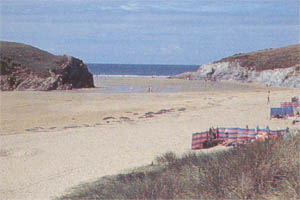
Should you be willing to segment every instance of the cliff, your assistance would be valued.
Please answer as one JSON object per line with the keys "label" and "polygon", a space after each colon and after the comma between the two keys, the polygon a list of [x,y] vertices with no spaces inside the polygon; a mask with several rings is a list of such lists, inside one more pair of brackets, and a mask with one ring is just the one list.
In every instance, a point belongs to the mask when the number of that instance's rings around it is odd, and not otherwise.
{"label": "cliff", "polygon": [[253,52],[245,54],[239,54],[208,64],[203,65],[195,72],[188,72],[171,77],[173,78],[195,79],[212,80],[212,81],[219,80],[235,80],[245,82],[256,82],[268,85],[300,88],[300,44],[290,46],[275,49],[271,49]]}
{"label": "cliff", "polygon": [[87,66],[79,59],[69,56],[56,56],[47,52],[25,44],[10,42],[0,42],[0,66],[1,72],[0,77],[1,89],[2,91],[17,90],[39,90],[43,91],[56,90],[63,90],[75,88],[89,88],[94,87],[93,75],[88,70]]}

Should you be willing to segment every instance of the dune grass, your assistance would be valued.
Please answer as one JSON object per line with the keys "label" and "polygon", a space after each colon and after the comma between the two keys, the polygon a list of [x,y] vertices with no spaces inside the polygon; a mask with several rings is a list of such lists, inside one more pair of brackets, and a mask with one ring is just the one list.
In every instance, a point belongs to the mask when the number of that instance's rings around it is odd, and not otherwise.
{"label": "dune grass", "polygon": [[168,152],[156,158],[154,166],[149,166],[147,170],[137,170],[133,172],[114,176],[101,178],[99,181],[78,186],[71,193],[61,197],[58,199],[164,199],[296,199],[300,198],[300,132],[298,129],[297,133],[286,139],[268,140],[264,142],[259,142],[246,146],[241,146],[224,151],[207,154],[199,152],[190,152],[179,157],[172,152]]}

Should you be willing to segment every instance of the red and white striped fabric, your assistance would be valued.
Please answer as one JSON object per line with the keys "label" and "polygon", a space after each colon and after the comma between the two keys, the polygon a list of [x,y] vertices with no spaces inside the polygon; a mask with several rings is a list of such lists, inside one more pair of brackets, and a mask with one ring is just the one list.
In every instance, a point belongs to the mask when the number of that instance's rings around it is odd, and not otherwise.
{"label": "red and white striped fabric", "polygon": [[247,141],[248,139],[248,129],[238,129],[237,140],[239,143],[243,143]]}
{"label": "red and white striped fabric", "polygon": [[205,132],[198,132],[193,134],[192,139],[192,150],[202,149],[203,147],[203,143],[208,140],[208,133],[207,131]]}
{"label": "red and white striped fabric", "polygon": [[[287,131],[285,130],[274,130],[260,129],[257,134],[256,129],[251,129],[231,128],[218,128],[219,135],[219,139],[223,139],[224,141],[228,141],[228,140],[233,143],[239,143],[252,142],[257,140],[256,136],[263,136],[265,140],[268,137],[272,138],[276,138],[282,135]],[[192,137],[192,150],[204,149],[203,148],[203,146],[204,142],[209,141],[209,133],[210,132],[207,131],[203,132],[198,132],[193,134]]]}
{"label": "red and white striped fabric", "polygon": [[281,105],[281,107],[291,107],[295,108],[300,106],[300,103],[298,102],[282,102]]}

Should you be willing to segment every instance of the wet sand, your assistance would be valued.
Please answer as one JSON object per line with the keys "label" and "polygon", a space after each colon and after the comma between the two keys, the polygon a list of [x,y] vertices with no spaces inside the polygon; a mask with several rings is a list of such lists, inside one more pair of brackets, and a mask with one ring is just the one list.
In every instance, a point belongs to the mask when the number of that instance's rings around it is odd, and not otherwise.
{"label": "wet sand", "polygon": [[[167,151],[173,151],[180,154],[190,150],[192,133],[205,130],[212,126],[239,127],[255,128],[258,124],[261,128],[269,125],[271,129],[292,127],[292,120],[269,119],[270,106],[279,106],[281,101],[289,101],[292,96],[300,94],[300,89],[272,88],[251,84],[219,83],[210,83],[154,78],[130,78],[107,78],[103,80],[99,79],[95,81],[99,88],[68,91],[38,92],[1,92],[0,164],[0,199],[48,199],[61,195],[75,185],[107,175],[115,174],[126,169],[149,164],[157,156]],[[126,85],[147,90],[128,91],[128,86],[118,93],[110,86]],[[268,89],[271,91],[270,99],[271,103],[267,104]],[[152,93],[146,93],[150,84],[154,89]],[[165,92],[166,88],[171,88],[171,91]]]}

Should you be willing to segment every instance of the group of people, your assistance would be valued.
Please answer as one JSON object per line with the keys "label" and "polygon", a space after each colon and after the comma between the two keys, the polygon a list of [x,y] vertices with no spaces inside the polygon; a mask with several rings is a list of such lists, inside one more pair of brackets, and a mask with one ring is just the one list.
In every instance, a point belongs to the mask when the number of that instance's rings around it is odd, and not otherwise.
{"label": "group of people", "polygon": [[[264,141],[270,137],[270,131],[269,126],[266,127],[266,131],[262,132],[259,131],[259,127],[257,125],[256,129],[256,133],[257,133],[255,140],[249,142],[260,141]],[[279,136],[278,134],[277,136]]]}
{"label": "group of people", "polygon": [[212,126],[209,130],[208,134],[209,140],[210,142],[214,140],[215,139],[219,138],[219,132],[218,128],[214,129]]}

